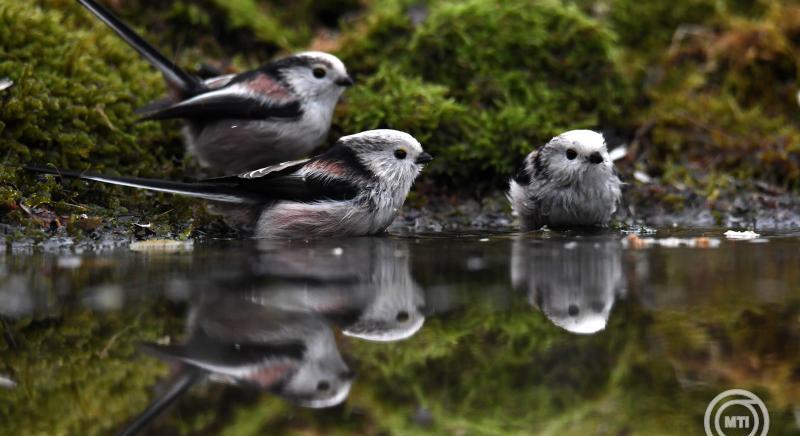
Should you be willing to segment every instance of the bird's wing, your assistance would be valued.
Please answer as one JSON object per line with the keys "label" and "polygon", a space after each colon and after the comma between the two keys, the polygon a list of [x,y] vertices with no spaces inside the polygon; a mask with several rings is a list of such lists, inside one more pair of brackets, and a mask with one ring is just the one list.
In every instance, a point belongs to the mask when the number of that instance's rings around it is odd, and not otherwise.
{"label": "bird's wing", "polygon": [[287,359],[301,360],[307,350],[302,341],[291,340],[267,342],[228,342],[202,337],[194,337],[187,344],[165,345],[147,343],[140,346],[150,354],[165,360],[180,361],[213,373],[239,377],[244,377],[252,368]]}
{"label": "bird's wing", "polygon": [[223,87],[227,85],[235,78],[236,78],[236,74],[225,74],[227,75],[222,75],[208,78],[203,81],[203,84],[209,89],[218,89]]}
{"label": "bird's wing", "polygon": [[299,98],[286,86],[279,81],[260,71],[251,71],[231,78],[223,77],[226,82],[222,87],[218,83],[210,82],[207,86],[215,88],[164,108],[160,108],[147,114],[143,118],[148,120],[178,118],[205,119],[240,119],[299,118],[303,114]]}
{"label": "bird's wing", "polygon": [[303,202],[309,202],[329,200],[349,200],[354,198],[371,183],[370,173],[358,164],[354,164],[347,156],[348,152],[342,152],[338,147],[334,147],[327,152],[315,158],[288,162],[240,174],[236,176],[210,179],[208,183],[229,185],[235,183],[247,194],[261,197],[265,200],[285,200]]}
{"label": "bird's wing", "polygon": [[[232,178],[235,179],[258,179],[264,177],[290,174],[299,170],[305,165],[311,161],[311,158],[293,160],[265,167],[259,169],[238,174]],[[218,180],[228,180],[233,179],[230,177],[221,177],[223,178],[209,179],[213,181]]]}

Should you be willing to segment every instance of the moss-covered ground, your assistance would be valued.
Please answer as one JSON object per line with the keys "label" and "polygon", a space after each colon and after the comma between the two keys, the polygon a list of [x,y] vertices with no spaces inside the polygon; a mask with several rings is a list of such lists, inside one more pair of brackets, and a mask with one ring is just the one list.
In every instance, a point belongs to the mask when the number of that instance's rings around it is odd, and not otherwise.
{"label": "moss-covered ground", "polygon": [[[341,134],[386,126],[412,132],[436,158],[420,181],[416,204],[424,204],[424,197],[475,198],[499,194],[520,157],[563,130],[587,127],[604,131],[611,145],[628,144],[628,157],[617,164],[628,186],[628,202],[679,211],[689,204],[712,210],[717,218],[736,211],[734,198],[757,192],[761,202],[747,207],[769,207],[769,196],[796,195],[800,187],[800,127],[797,96],[800,7],[793,2],[692,0],[639,2],[631,0],[464,0],[341,0],[288,2],[273,0],[180,0],[160,3],[132,1],[106,3],[165,52],[192,71],[202,70],[204,64],[232,71],[253,67],[275,56],[309,48],[327,50],[339,55],[359,80],[338,107],[329,143]],[[159,74],[75,2],[64,0],[0,1],[0,76],[12,79],[15,85],[0,92],[0,218],[7,232],[44,238],[51,234],[96,235],[111,229],[133,232],[133,223],[150,223],[155,234],[182,237],[230,232],[197,201],[78,182],[57,183],[51,178],[35,178],[19,169],[23,163],[118,174],[178,179],[194,175],[195,163],[184,157],[178,123],[138,122],[133,110],[165,92]]]}

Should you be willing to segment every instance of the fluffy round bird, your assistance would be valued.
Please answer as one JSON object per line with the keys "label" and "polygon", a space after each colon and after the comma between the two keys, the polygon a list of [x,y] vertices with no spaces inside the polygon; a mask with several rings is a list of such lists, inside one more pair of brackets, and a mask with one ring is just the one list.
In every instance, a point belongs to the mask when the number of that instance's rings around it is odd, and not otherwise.
{"label": "fluffy round bird", "polygon": [[152,179],[117,177],[65,171],[48,168],[26,167],[31,171],[202,198],[220,203],[219,211],[253,216],[256,237],[269,238],[304,238],[371,235],[383,232],[397,216],[414,181],[424,166],[433,159],[411,135],[400,131],[383,129],[362,132],[340,138],[333,147],[317,157],[283,163],[236,175],[189,183]]}
{"label": "fluffy round bird", "polygon": [[344,65],[336,56],[322,52],[304,52],[273,61],[255,70],[203,80],[186,72],[164,56],[107,9],[93,0],[77,0],[112,29],[163,74],[170,92],[168,97],[154,102],[139,110],[144,120],[185,119],[187,123],[184,131],[188,152],[197,157],[202,166],[227,174],[246,171],[281,162],[306,156],[327,137],[335,107],[345,88],[354,84]]}
{"label": "fluffy round bird", "polygon": [[606,227],[617,208],[620,197],[620,182],[608,153],[605,141],[601,134],[590,130],[572,130],[555,137],[542,147],[526,156],[522,166],[510,182],[508,197],[514,210],[520,217],[523,230],[534,230],[546,226],[553,228],[591,226]]}

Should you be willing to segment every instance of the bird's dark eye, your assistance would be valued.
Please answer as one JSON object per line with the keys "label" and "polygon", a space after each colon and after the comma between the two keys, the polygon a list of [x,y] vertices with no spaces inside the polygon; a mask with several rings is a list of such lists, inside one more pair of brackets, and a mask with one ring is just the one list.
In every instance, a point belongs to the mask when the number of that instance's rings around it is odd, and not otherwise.
{"label": "bird's dark eye", "polygon": [[568,308],[568,315],[572,317],[575,317],[579,315],[580,311],[580,310],[577,305],[569,305]]}
{"label": "bird's dark eye", "polygon": [[407,153],[405,150],[401,149],[397,149],[396,151],[395,149],[394,155],[396,158],[401,160],[406,158],[407,154]]}
{"label": "bird's dark eye", "polygon": [[566,154],[567,159],[572,160],[576,158],[578,154],[577,153],[575,150],[570,148],[571,149],[567,149]]}
{"label": "bird's dark eye", "polygon": [[320,67],[315,67],[312,72],[315,78],[316,78],[320,79],[325,77],[326,75],[326,71],[325,69]]}
{"label": "bird's dark eye", "polygon": [[399,311],[396,316],[396,320],[399,322],[404,322],[408,320],[409,319],[409,315],[408,312],[403,311]]}
{"label": "bird's dark eye", "polygon": [[317,386],[317,390],[321,392],[327,391],[330,388],[330,384],[326,381],[320,381]]}

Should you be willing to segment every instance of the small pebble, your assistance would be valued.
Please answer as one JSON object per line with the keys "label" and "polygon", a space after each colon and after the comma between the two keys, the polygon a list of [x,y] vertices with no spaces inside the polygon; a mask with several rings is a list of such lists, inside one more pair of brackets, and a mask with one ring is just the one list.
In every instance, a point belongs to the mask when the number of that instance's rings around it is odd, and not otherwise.
{"label": "small pebble", "polygon": [[739,231],[729,230],[724,233],[725,237],[729,239],[740,240],[747,240],[759,238],[761,235],[752,231]]}
{"label": "small pebble", "polygon": [[129,247],[132,251],[143,252],[155,252],[172,253],[184,251],[189,251],[193,249],[193,241],[166,240],[164,239],[152,239],[154,240],[139,241],[131,243]]}
{"label": "small pebble", "polygon": [[703,248],[715,248],[719,246],[720,242],[718,239],[705,237],[683,238],[672,237],[659,239],[655,238],[642,238],[634,234],[630,234],[623,241],[623,246],[633,249],[642,249],[655,246],[670,248],[682,247]]}

